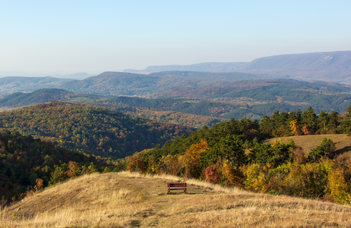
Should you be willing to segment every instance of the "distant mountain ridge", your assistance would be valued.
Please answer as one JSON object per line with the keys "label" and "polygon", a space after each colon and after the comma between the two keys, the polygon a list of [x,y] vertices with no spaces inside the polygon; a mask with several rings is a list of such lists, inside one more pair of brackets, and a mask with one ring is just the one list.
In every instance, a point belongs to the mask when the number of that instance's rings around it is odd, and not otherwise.
{"label": "distant mountain ridge", "polygon": [[314,53],[298,54],[282,55],[260,58],[253,61],[245,66],[242,71],[252,73],[262,73],[278,75],[288,75],[292,78],[306,80],[318,80],[351,83],[351,51],[342,51],[338,52],[328,52]]}
{"label": "distant mountain ridge", "polygon": [[187,65],[180,65],[150,66],[142,70],[138,70],[128,69],[124,70],[124,72],[135,73],[147,74],[156,72],[167,71],[190,71],[211,72],[232,72],[237,70],[249,63],[246,62],[205,62],[207,63],[202,63]]}
{"label": "distant mountain ridge", "polygon": [[150,66],[142,70],[125,70],[125,72],[144,73],[152,73],[164,71],[190,71],[213,72],[238,72],[263,75],[267,75],[283,77],[288,77],[300,80],[317,80],[338,82],[351,84],[351,51],[336,51],[334,52],[319,52],[313,53],[291,54],[279,55],[259,58],[249,62],[216,63],[203,63],[188,65],[176,65],[154,66]]}

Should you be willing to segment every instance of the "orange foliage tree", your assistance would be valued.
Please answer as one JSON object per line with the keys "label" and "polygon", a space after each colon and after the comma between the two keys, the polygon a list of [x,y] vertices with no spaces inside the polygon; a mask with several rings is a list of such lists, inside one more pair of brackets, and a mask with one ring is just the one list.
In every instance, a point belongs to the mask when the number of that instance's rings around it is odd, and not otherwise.
{"label": "orange foliage tree", "polygon": [[127,165],[127,169],[131,172],[134,172],[136,169],[137,164],[136,162],[137,158],[135,156],[131,156],[127,159],[129,160]]}
{"label": "orange foliage tree", "polygon": [[185,168],[185,178],[188,178],[190,173],[191,174],[196,175],[196,171],[200,166],[200,161],[201,155],[202,153],[207,151],[210,149],[207,144],[206,140],[201,139],[200,143],[194,144],[192,145],[186,150],[184,155],[180,157],[181,164],[186,167]]}
{"label": "orange foliage tree", "polygon": [[69,178],[73,178],[79,175],[79,166],[77,162],[73,161],[69,161],[68,168],[69,166],[69,170],[67,172],[66,170],[66,174]]}

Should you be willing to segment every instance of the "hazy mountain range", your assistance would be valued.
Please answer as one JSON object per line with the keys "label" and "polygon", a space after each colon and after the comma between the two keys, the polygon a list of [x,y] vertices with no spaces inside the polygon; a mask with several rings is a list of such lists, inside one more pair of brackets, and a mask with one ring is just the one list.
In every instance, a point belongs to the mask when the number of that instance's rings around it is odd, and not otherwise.
{"label": "hazy mountain range", "polygon": [[303,80],[315,80],[332,81],[342,83],[351,83],[351,51],[340,51],[336,52],[323,52],[315,53],[293,54],[281,55],[259,58],[249,62],[217,63],[204,63],[189,65],[177,65],[155,66],[150,66],[142,70],[134,70],[128,69],[124,71],[126,72],[141,73],[146,74],[163,71],[193,71],[216,72],[240,72],[249,73],[257,75],[267,75],[283,77],[288,77]]}

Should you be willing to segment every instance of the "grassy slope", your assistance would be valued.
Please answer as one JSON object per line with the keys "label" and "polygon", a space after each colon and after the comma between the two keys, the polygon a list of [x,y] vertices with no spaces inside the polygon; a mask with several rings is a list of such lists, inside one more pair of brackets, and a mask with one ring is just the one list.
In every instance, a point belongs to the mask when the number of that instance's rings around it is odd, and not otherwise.
{"label": "grassy slope", "polygon": [[166,190],[166,182],[177,181],[178,177],[144,177],[127,173],[108,173],[87,175],[49,188],[42,192],[29,197],[5,209],[0,212],[0,223],[6,227],[140,227],[249,227],[289,227],[296,226],[323,227],[350,226],[351,207],[324,202],[281,196],[275,196],[249,193],[235,189],[230,190],[188,179],[188,194],[180,193],[165,194]]}
{"label": "grassy slope", "polygon": [[351,142],[350,137],[349,137],[345,134],[325,134],[321,135],[312,135],[298,136],[282,137],[269,139],[264,142],[271,143],[272,143],[276,140],[282,139],[283,142],[285,142],[289,139],[294,141],[296,145],[297,146],[302,148],[305,153],[309,153],[311,149],[315,148],[320,145],[321,141],[322,142],[323,138],[331,139],[335,144],[336,142],[336,149],[338,153],[341,153],[351,151]]}

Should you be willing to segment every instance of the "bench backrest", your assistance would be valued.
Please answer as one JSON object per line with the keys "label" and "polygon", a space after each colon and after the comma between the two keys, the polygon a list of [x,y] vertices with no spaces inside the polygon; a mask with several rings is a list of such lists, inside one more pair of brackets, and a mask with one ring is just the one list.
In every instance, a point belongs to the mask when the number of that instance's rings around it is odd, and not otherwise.
{"label": "bench backrest", "polygon": [[168,187],[186,187],[186,183],[168,183]]}

